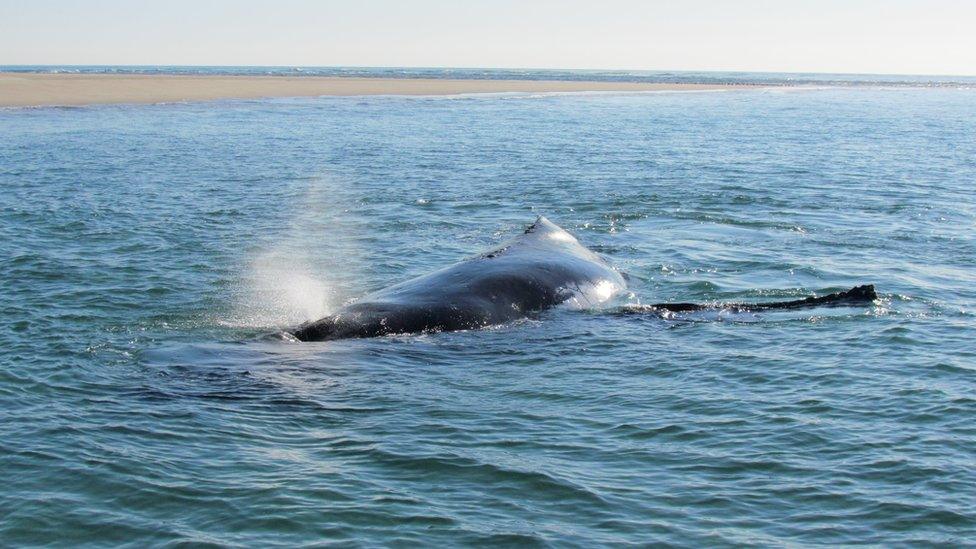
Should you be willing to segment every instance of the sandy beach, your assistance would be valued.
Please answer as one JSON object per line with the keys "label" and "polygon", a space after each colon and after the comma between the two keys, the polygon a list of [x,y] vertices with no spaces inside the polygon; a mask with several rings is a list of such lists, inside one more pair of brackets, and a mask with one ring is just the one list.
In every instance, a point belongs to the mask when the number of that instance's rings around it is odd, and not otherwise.
{"label": "sandy beach", "polygon": [[321,77],[144,75],[0,73],[0,106],[11,107],[171,102],[284,97],[377,95],[447,95],[469,93],[525,92],[530,93],[603,91],[612,92],[715,90],[748,87],[741,85],[716,85],[694,84],[516,80],[473,80]]}

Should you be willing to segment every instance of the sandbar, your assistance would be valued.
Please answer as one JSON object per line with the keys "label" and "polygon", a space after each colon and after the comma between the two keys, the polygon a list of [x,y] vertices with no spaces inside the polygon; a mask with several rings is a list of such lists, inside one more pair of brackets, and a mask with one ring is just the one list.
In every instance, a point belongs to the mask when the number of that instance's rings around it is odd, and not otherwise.
{"label": "sandbar", "polygon": [[748,88],[754,86],[739,84],[640,83],[626,82],[530,80],[374,78],[304,76],[298,77],[278,76],[93,74],[0,73],[0,107],[69,106],[104,104],[137,104],[287,97],[390,95],[448,95],[482,93],[633,92],[664,91],[704,91]]}

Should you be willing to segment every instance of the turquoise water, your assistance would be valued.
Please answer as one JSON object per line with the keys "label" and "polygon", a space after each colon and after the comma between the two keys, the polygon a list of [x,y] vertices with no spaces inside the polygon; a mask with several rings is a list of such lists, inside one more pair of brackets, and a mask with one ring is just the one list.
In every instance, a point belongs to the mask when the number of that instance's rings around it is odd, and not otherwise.
{"label": "turquoise water", "polygon": [[[663,543],[676,545],[961,544],[976,536],[976,352],[976,192],[976,93],[969,89],[845,89],[419,98],[371,97],[1,110],[0,130],[0,545],[157,544],[172,542],[254,546],[350,543],[578,545]],[[550,217],[630,276],[630,291],[606,311],[553,310],[534,319],[489,330],[308,344],[291,343],[275,334],[366,292],[454,262],[513,236],[540,213]],[[840,290],[873,282],[883,297],[870,307],[761,314],[697,314],[668,319],[649,314],[620,314],[620,306],[659,301],[764,300]]]}

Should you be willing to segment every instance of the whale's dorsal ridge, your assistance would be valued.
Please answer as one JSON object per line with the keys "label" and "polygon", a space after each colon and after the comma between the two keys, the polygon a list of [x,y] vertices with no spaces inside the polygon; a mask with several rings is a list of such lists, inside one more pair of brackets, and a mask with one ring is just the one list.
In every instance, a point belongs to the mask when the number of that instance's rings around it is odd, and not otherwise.
{"label": "whale's dorsal ridge", "polygon": [[549,220],[544,216],[540,215],[534,223],[527,228],[524,234],[533,236],[542,241],[550,241],[582,247],[576,237],[558,225]]}
{"label": "whale's dorsal ridge", "polygon": [[563,229],[542,215],[539,215],[535,221],[525,230],[525,234],[545,232],[560,232],[565,230]]}

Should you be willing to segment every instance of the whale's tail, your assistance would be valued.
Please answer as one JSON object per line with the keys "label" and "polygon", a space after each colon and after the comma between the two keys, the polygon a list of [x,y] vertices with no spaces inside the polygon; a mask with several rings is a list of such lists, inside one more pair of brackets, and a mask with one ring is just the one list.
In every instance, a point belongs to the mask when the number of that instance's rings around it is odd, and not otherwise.
{"label": "whale's tail", "polygon": [[872,302],[878,298],[877,294],[873,285],[861,285],[846,291],[833,293],[819,297],[810,297],[798,300],[758,303],[718,303],[708,304],[686,303],[664,303],[654,304],[649,307],[653,309],[675,312],[682,312],[721,309],[728,309],[740,311],[787,310],[815,307],[848,306],[861,305]]}

